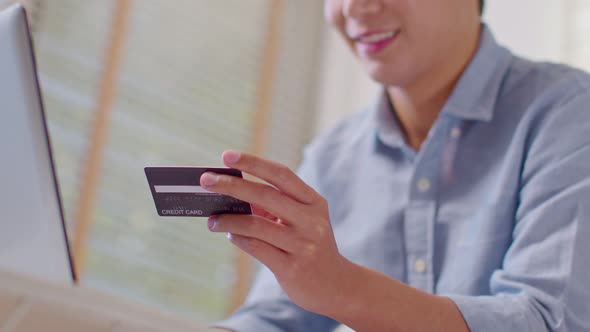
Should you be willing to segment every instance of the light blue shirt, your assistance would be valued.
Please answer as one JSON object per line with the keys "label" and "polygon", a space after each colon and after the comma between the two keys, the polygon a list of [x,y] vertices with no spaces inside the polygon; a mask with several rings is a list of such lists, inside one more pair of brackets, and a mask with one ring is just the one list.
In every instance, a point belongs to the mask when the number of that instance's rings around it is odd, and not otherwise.
{"label": "light blue shirt", "polygon": [[[484,26],[479,49],[438,118],[418,154],[408,146],[385,93],[375,106],[353,117],[316,139],[307,149],[299,175],[329,200],[331,220],[341,253],[353,261],[386,274],[420,290],[449,297],[456,303],[472,331],[590,331],[590,77],[585,73],[560,65],[530,62],[515,56],[497,44],[488,28]],[[286,297],[269,271],[264,268],[259,274],[245,305],[229,319],[216,325],[245,332],[304,331],[329,331],[337,325],[333,320],[302,310]]]}

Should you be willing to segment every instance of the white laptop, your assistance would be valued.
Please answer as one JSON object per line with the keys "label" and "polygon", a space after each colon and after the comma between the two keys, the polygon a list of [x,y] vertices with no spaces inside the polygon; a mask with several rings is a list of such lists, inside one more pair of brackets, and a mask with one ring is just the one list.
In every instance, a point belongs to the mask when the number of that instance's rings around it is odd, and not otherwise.
{"label": "white laptop", "polygon": [[49,138],[37,76],[33,49],[25,11],[21,5],[15,5],[0,12],[0,269],[30,276],[38,280],[71,284],[76,280],[68,244],[66,230]]}

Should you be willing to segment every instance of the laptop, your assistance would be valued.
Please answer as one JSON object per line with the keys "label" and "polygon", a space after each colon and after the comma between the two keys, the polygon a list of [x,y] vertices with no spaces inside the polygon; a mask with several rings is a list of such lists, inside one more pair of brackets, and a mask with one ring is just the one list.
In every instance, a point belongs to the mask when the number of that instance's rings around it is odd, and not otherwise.
{"label": "laptop", "polygon": [[73,284],[76,280],[68,243],[66,228],[52,154],[50,141],[36,71],[36,67],[32,42],[25,10],[21,5],[15,5],[0,12],[0,265],[0,269],[28,276],[41,281],[63,284]]}
{"label": "laptop", "polygon": [[72,286],[76,280],[70,255],[63,213],[52,156],[51,147],[36,72],[34,55],[25,11],[22,6],[16,5],[0,12],[0,285],[0,332],[61,332],[65,331],[104,332],[195,332],[203,330],[192,322],[88,289]]}

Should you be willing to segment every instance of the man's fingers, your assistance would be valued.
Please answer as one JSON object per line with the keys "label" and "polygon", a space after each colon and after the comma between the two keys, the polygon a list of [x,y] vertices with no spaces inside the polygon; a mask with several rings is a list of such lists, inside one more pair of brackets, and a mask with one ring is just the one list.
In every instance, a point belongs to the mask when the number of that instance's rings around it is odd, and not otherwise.
{"label": "man's fingers", "polygon": [[285,225],[271,221],[255,215],[237,215],[225,214],[227,215],[214,216],[210,217],[208,223],[209,229],[213,232],[229,233],[246,237],[258,239],[286,252],[294,252],[297,248],[297,244],[293,236],[295,230]]}
{"label": "man's fingers", "polygon": [[252,209],[252,213],[255,215],[257,215],[269,220],[276,221],[278,220],[278,218],[272,214],[265,210],[253,204],[251,204]]}
{"label": "man's fingers", "polygon": [[237,169],[261,179],[269,183],[274,186],[282,192],[296,200],[304,204],[312,204],[318,195],[315,191],[304,182],[292,171],[287,167],[281,164],[263,159],[252,155],[232,150],[224,151],[222,158],[224,163],[229,167]]}
{"label": "man's fingers", "polygon": [[288,257],[287,253],[263,241],[253,238],[246,237],[234,234],[228,233],[228,238],[233,244],[259,261],[266,266],[272,271],[279,271],[284,269]]}
{"label": "man's fingers", "polygon": [[289,220],[297,220],[301,218],[306,209],[306,206],[296,201],[274,188],[268,185],[243,179],[238,177],[218,174],[208,172],[201,175],[200,184],[207,190],[233,197],[257,206],[267,211],[278,218]]}

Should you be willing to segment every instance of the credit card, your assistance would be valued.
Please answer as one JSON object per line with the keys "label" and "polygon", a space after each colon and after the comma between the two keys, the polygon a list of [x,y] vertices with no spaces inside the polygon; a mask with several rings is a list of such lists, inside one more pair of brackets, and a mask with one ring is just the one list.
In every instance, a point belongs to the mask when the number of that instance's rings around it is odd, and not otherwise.
{"label": "credit card", "polygon": [[203,173],[210,172],[234,176],[242,178],[242,173],[238,170],[227,168],[199,167],[144,167],[145,172],[158,215],[165,217],[208,217],[212,215],[227,214],[251,214],[252,210],[249,203],[231,197],[208,191],[200,186],[200,178]]}

